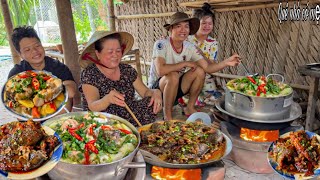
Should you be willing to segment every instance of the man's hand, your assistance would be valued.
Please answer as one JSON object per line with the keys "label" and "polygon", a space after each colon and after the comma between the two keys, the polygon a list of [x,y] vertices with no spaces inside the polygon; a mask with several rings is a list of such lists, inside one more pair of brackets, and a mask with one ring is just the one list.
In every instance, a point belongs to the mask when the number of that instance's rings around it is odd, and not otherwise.
{"label": "man's hand", "polygon": [[237,66],[240,62],[240,56],[237,54],[235,54],[233,55],[225,60],[224,59],[224,63],[228,66]]}
{"label": "man's hand", "polygon": [[187,62],[183,62],[184,64],[183,63],[184,67],[188,67],[192,69],[193,72],[197,67],[198,66],[195,62],[189,61],[185,61]]}

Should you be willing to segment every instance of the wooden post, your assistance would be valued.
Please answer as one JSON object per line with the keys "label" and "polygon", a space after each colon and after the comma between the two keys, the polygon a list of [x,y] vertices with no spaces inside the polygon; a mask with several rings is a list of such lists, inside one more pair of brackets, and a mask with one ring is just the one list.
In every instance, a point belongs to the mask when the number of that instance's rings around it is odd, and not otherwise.
{"label": "wooden post", "polygon": [[12,57],[14,64],[18,64],[21,60],[20,56],[19,55],[15,49],[11,40],[11,38],[13,30],[13,25],[10,14],[9,7],[7,1],[8,0],[1,0],[1,7],[4,19],[6,32],[10,47],[10,52],[11,50]]}
{"label": "wooden post", "polygon": [[[74,25],[72,14],[71,4],[70,0],[55,0],[58,18],[60,30],[60,33],[62,41],[65,63],[68,66],[72,73],[76,83],[79,84],[80,76],[80,67],[78,61],[79,54]],[[80,95],[78,91],[74,98],[74,103],[75,105],[80,104]]]}
{"label": "wooden post", "polygon": [[313,131],[313,125],[316,121],[315,117],[315,113],[316,103],[318,99],[318,93],[319,79],[318,77],[312,77],[312,84],[311,82],[310,88],[308,100],[307,114],[306,121],[305,129],[309,131]]}
{"label": "wooden post", "polygon": [[108,0],[108,18],[109,26],[111,31],[115,31],[116,30],[115,25],[115,19],[114,8],[114,4],[113,0]]}

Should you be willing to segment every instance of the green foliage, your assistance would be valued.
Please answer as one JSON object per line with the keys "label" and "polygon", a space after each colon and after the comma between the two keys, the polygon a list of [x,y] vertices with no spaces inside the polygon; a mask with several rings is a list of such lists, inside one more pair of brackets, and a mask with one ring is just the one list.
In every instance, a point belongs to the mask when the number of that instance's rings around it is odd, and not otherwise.
{"label": "green foliage", "polygon": [[[38,4],[38,0],[7,0],[13,25],[13,27],[15,27],[21,25],[26,25],[30,24],[35,21],[34,18],[30,18],[32,15],[34,11],[33,10],[33,6]],[[0,46],[8,46],[9,44],[7,39],[7,35],[5,29],[5,25],[3,15],[1,10],[0,19]]]}

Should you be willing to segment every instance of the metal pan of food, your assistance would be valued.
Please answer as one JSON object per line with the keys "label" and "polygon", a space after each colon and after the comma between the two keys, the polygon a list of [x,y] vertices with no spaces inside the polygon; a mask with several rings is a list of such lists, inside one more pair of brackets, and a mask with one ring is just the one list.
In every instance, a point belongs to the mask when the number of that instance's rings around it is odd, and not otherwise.
{"label": "metal pan of food", "polygon": [[170,168],[181,168],[185,169],[200,168],[212,165],[230,153],[232,148],[232,142],[228,137],[219,130],[211,126],[208,126],[200,122],[188,122],[176,120],[172,120],[170,121],[165,121],[157,122],[140,127],[139,130],[141,138],[140,150],[145,159],[145,161],[153,165]]}
{"label": "metal pan of food", "polygon": [[129,122],[117,116],[108,113],[92,112],[71,112],[73,113],[63,114],[50,119],[43,123],[44,125],[48,126],[57,132],[60,136],[64,147],[64,151],[61,159],[55,168],[48,173],[49,177],[53,179],[107,179],[120,180],[124,178],[129,167],[130,168],[145,168],[145,163],[137,162],[133,163],[132,160],[137,153],[140,142],[140,137],[136,128]]}
{"label": "metal pan of food", "polygon": [[1,94],[1,98],[2,102],[7,110],[14,116],[21,120],[26,121],[31,118],[35,121],[42,121],[50,118],[58,114],[64,107],[68,99],[68,94],[62,83],[62,80],[53,75],[50,72],[44,71],[29,70],[31,71],[25,71],[11,77],[6,83],[3,87]]}
{"label": "metal pan of food", "polygon": [[[293,89],[287,84],[283,83],[284,79],[283,75],[277,74],[270,74],[267,76],[249,76],[232,80],[228,82],[225,91],[225,109],[229,112],[236,115],[248,118],[259,120],[273,120],[286,119],[290,117],[290,109],[293,102]],[[270,78],[274,76],[281,77],[282,81],[277,81],[272,78]]]}

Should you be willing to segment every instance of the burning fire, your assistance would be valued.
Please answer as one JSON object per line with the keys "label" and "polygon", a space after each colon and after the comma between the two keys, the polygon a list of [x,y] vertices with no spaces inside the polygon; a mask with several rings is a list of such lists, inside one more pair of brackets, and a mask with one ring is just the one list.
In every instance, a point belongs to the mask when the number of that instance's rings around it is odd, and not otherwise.
{"label": "burning fire", "polygon": [[187,169],[189,170],[183,169],[176,169],[164,168],[156,166],[152,166],[151,175],[154,179],[161,180],[201,180],[201,169]]}
{"label": "burning fire", "polygon": [[253,130],[245,128],[241,128],[240,133],[240,137],[245,140],[249,141],[262,142],[271,142],[277,140],[279,136],[279,130]]}

